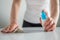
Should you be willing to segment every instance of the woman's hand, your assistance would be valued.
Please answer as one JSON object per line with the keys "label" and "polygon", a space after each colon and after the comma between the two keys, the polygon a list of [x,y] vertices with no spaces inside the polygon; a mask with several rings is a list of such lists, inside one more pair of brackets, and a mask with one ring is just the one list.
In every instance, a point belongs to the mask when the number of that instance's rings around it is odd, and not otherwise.
{"label": "woman's hand", "polygon": [[2,30],[1,32],[6,33],[11,33],[16,31],[18,27],[18,25],[16,24],[12,24]]}
{"label": "woman's hand", "polygon": [[[48,13],[44,10],[44,12],[46,12],[47,17],[48,17],[46,21],[45,21],[43,25],[44,25],[44,30],[48,32],[50,31],[54,31],[56,28],[56,23],[52,17],[49,17]],[[42,21],[40,17],[40,22],[42,25]]]}
{"label": "woman's hand", "polygon": [[[48,32],[50,31],[54,31],[56,29],[56,25],[53,18],[51,18],[51,17],[47,19],[44,24],[44,30]],[[40,22],[42,25],[42,20],[40,18]]]}
{"label": "woman's hand", "polygon": [[56,25],[53,18],[49,17],[51,18],[49,18],[45,21],[44,26],[46,31],[54,31],[56,29]]}

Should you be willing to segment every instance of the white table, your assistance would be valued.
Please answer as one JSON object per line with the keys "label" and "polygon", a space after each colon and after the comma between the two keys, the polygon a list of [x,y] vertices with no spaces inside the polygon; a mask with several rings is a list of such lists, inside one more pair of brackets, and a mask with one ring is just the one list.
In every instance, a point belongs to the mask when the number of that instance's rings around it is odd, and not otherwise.
{"label": "white table", "polygon": [[13,33],[5,34],[0,32],[0,40],[60,40],[60,27],[57,27],[57,28],[55,32],[45,32],[41,29],[43,28],[37,27],[38,28],[34,27],[36,28],[30,27],[32,28],[24,28],[24,33]]}

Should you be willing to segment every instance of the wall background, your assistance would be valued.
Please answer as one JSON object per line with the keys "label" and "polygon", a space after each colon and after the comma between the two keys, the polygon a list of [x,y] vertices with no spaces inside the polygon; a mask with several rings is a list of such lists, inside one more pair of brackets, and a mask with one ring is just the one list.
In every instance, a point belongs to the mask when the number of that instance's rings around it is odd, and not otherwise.
{"label": "wall background", "polygon": [[[9,20],[11,9],[12,4],[12,0],[0,0],[0,25],[3,26],[3,27],[8,25],[10,20]],[[26,6],[24,5],[26,5],[24,0],[22,0],[21,5],[21,7],[19,8],[21,8],[19,12],[19,16],[17,17],[19,17],[18,21],[20,25],[22,26],[24,15],[26,8]],[[60,26],[60,16],[59,18],[58,25],[56,26]],[[60,1],[59,0],[59,2],[60,2]],[[59,9],[60,9],[60,8],[59,7]],[[20,24],[20,23],[21,23],[22,24]]]}
{"label": "wall background", "polygon": [[[9,20],[10,17],[11,9],[11,8],[13,0],[0,0],[0,25],[4,27],[5,26],[9,25],[10,18]],[[22,0],[20,8],[18,15],[19,18],[18,21],[20,25],[21,26],[22,26],[24,14],[26,9],[26,6],[24,5],[26,5],[24,0]]]}
{"label": "wall background", "polygon": [[[58,25],[56,26],[60,26],[60,15],[59,18]],[[59,16],[60,14],[60,0],[59,1]]]}

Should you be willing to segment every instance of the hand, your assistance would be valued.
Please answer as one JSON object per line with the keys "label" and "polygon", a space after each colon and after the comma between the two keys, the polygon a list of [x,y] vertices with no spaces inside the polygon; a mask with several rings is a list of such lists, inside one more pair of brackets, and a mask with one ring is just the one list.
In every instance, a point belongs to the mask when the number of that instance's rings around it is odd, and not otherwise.
{"label": "hand", "polygon": [[49,18],[45,21],[44,26],[46,31],[54,31],[56,29],[56,25],[53,19],[51,18]]}
{"label": "hand", "polygon": [[16,24],[12,24],[2,30],[1,32],[6,33],[11,33],[16,31],[18,27],[18,25]]}
{"label": "hand", "polygon": [[[43,23],[44,27],[44,30],[48,32],[50,31],[54,31],[56,28],[56,24],[53,18],[51,16],[50,18],[48,14],[44,9],[44,13],[45,11],[47,16],[48,17],[44,24]],[[40,22],[42,25],[42,21],[40,17]]]}

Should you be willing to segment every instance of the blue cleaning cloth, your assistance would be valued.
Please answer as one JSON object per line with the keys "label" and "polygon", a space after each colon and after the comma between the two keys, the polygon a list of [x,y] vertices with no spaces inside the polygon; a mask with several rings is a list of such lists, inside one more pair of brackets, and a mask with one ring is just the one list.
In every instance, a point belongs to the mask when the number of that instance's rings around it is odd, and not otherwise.
{"label": "blue cleaning cloth", "polygon": [[47,16],[45,12],[43,11],[42,10],[41,18],[42,20],[46,20],[47,18]]}

